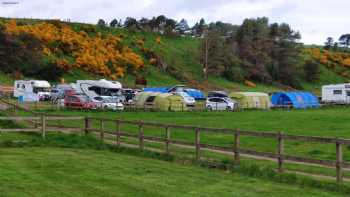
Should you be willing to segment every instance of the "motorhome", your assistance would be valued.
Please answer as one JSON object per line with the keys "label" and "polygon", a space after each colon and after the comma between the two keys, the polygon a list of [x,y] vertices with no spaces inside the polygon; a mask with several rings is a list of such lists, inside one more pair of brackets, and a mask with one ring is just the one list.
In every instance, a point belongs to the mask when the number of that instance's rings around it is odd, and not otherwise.
{"label": "motorhome", "polygon": [[86,95],[95,102],[101,102],[101,97],[102,99],[107,98],[105,99],[113,98],[117,98],[119,102],[125,102],[125,98],[122,94],[122,87],[121,83],[113,81],[114,82],[103,79],[100,80],[79,80],[75,83],[70,85],[74,88],[77,94],[82,94]]}
{"label": "motorhome", "polygon": [[327,103],[349,104],[350,104],[350,83],[347,84],[341,84],[327,85],[322,87],[322,102]]}
{"label": "motorhome", "polygon": [[14,97],[18,98],[19,97],[23,97],[24,99],[29,98],[31,98],[28,100],[37,101],[50,100],[50,90],[51,86],[49,82],[40,80],[18,80],[20,81],[15,81],[14,86]]}

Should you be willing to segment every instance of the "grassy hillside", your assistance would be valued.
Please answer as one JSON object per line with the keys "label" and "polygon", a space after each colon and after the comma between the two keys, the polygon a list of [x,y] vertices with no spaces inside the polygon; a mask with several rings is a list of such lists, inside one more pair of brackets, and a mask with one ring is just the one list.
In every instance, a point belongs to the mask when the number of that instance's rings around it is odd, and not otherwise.
{"label": "grassy hillside", "polygon": [[[146,78],[149,86],[171,86],[177,84],[186,84],[197,88],[218,89],[222,89],[232,91],[258,91],[269,92],[278,91],[284,88],[269,85],[257,84],[257,87],[253,88],[247,86],[241,83],[233,82],[220,77],[210,76],[208,85],[204,85],[202,66],[199,62],[200,56],[199,52],[200,38],[167,36],[161,35],[157,33],[130,31],[120,28],[101,27],[77,23],[69,23],[68,25],[76,32],[92,30],[88,34],[95,37],[98,33],[103,38],[110,34],[121,37],[123,45],[128,47],[141,56],[145,64],[145,68],[143,70],[133,74],[129,72],[123,77],[117,79],[127,86],[132,87],[136,78],[142,76]],[[302,88],[319,94],[321,85],[333,83],[343,83],[348,81],[349,77],[344,75],[344,68],[338,65],[338,69],[331,69],[327,64],[321,64],[321,72],[319,80],[312,83],[302,82]],[[73,69],[62,75],[66,82],[73,82],[78,79],[91,79],[108,78],[108,76],[101,76],[89,73],[80,69]],[[12,84],[12,77],[2,74],[0,76],[0,83],[7,84]],[[24,20],[22,19],[17,21],[22,24],[37,24],[41,20]],[[152,63],[149,54],[157,56],[158,64]],[[53,54],[60,57],[72,60],[72,57],[66,54]],[[303,59],[314,58],[310,54],[305,53]],[[0,23],[8,22],[8,19],[0,19]]]}
{"label": "grassy hillside", "polygon": [[2,148],[0,152],[0,192],[2,196],[120,196],[243,196],[247,197],[264,196],[280,196],[286,197],[299,196],[301,192],[305,196],[340,196],[336,194],[309,188],[301,188],[284,184],[279,184],[220,171],[203,169],[190,166],[183,166],[173,163],[145,158],[103,151],[75,149],[41,148],[14,148],[10,149]]}

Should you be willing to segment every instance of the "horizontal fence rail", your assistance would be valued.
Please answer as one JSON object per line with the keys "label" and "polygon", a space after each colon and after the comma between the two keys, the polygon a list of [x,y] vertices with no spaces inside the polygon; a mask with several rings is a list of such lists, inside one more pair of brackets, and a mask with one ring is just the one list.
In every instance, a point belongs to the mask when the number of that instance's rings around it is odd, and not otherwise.
{"label": "horizontal fence rail", "polygon": [[[162,123],[116,119],[83,117],[43,116],[25,117],[0,117],[0,120],[17,121],[35,121],[35,128],[17,128],[11,129],[0,128],[0,133],[5,132],[40,132],[44,140],[48,131],[60,131],[69,129],[73,131],[88,133],[96,133],[102,141],[108,136],[115,136],[115,142],[118,147],[122,144],[128,144],[128,142],[122,142],[122,137],[136,139],[140,150],[145,150],[145,141],[150,142],[161,143],[165,145],[165,153],[170,155],[170,145],[180,146],[186,148],[190,148],[195,150],[195,158],[200,161],[202,149],[213,151],[217,153],[232,154],[235,163],[239,165],[241,156],[251,156],[256,159],[267,159],[277,162],[279,172],[284,172],[284,163],[296,163],[306,165],[317,165],[336,169],[336,180],[340,183],[343,179],[343,172],[344,168],[350,169],[350,163],[344,162],[343,155],[343,149],[344,145],[350,145],[350,139],[332,138],[308,136],[294,135],[285,134],[281,132],[266,132],[250,131],[235,129],[201,127],[186,125],[166,124]],[[285,141],[292,141],[313,142],[324,144],[334,144],[336,156],[336,160],[325,160],[308,158],[285,154]],[[243,136],[273,139],[278,143],[275,149],[275,153],[259,151],[241,148],[241,137]],[[212,133],[223,134],[232,136],[233,144],[229,147],[201,143],[201,133]],[[180,129],[188,133],[194,137],[194,140],[190,142],[171,138],[172,129]],[[144,129],[147,126],[162,128],[164,133],[163,137],[145,135]],[[56,125],[50,124],[46,121],[82,121],[81,127],[70,128],[66,125]],[[121,129],[121,125],[132,125],[137,127],[136,133],[129,133]],[[106,129],[106,123],[111,123],[114,125],[112,131]],[[92,128],[94,122],[98,123],[98,128]]]}

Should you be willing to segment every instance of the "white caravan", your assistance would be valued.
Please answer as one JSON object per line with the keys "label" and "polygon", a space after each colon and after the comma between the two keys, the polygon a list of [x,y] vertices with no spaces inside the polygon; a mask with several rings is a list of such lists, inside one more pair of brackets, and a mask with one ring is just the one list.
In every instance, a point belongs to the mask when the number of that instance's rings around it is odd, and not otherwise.
{"label": "white caravan", "polygon": [[[125,102],[125,98],[122,94],[122,87],[121,83],[113,81],[114,82],[103,79],[99,80],[79,80],[75,83],[71,85],[76,92],[78,94],[82,94],[86,95],[94,102],[101,105],[98,107],[108,108],[117,110],[121,110],[122,103]],[[109,100],[113,100],[113,106],[112,104]]]}
{"label": "white caravan", "polygon": [[339,84],[323,86],[322,89],[322,102],[327,103],[349,104],[350,104],[350,83],[348,84]]}
{"label": "white caravan", "polygon": [[24,97],[24,101],[28,98],[32,98],[30,100],[34,101],[43,100],[49,100],[50,98],[50,90],[51,86],[49,82],[45,81],[37,80],[18,80],[20,81],[15,81],[14,86],[14,97]]}

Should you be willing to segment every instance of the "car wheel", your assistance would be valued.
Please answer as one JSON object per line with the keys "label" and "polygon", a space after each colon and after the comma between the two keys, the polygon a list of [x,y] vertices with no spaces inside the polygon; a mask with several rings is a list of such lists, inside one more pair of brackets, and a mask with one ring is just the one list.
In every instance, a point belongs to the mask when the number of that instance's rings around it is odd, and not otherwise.
{"label": "car wheel", "polygon": [[229,106],[227,106],[226,110],[228,111],[232,111],[232,108]]}
{"label": "car wheel", "polygon": [[209,111],[213,111],[212,107],[211,106],[207,106],[207,110]]}

